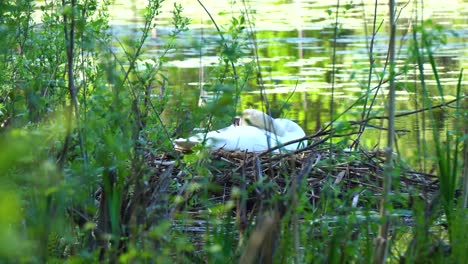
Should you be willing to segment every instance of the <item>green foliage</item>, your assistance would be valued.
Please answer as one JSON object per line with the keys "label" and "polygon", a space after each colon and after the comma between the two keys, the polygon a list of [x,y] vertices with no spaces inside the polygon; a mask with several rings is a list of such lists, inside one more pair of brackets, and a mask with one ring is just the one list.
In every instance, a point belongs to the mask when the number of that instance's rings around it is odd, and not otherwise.
{"label": "green foliage", "polygon": [[51,160],[51,151],[64,132],[63,126],[59,125],[62,120],[58,118],[47,125],[31,128],[15,129],[1,135],[0,140],[2,147],[2,151],[0,155],[0,175],[1,189],[0,196],[2,213],[0,219],[5,230],[1,233],[5,234],[0,243],[2,250],[0,257],[12,260],[17,260],[37,262],[47,258],[48,248],[49,232],[56,232],[64,235],[67,233],[63,221],[64,210],[67,203],[66,197],[73,192],[70,184],[64,181],[62,172],[58,171],[53,160]]}
{"label": "green foliage", "polygon": [[[77,258],[77,252],[92,250],[90,234],[96,228],[91,225],[94,215],[108,214],[109,223],[99,227],[110,230],[111,241],[119,241],[124,223],[120,215],[123,202],[130,195],[128,186],[134,186],[131,175],[145,171],[140,161],[142,156],[142,146],[148,142],[148,135],[155,131],[167,131],[161,123],[157,126],[146,126],[149,120],[156,120],[165,106],[164,100],[155,100],[147,90],[135,87],[152,87],[156,84],[164,85],[164,77],[160,72],[162,57],[154,61],[154,65],[146,64],[146,69],[140,72],[134,66],[142,52],[141,47],[152,24],[148,23],[139,42],[134,43],[125,54],[131,63],[129,69],[123,66],[121,58],[110,51],[112,46],[111,37],[107,34],[108,24],[107,2],[89,1],[75,1],[64,3],[57,1],[48,1],[40,6],[41,24],[31,18],[35,8],[32,1],[8,1],[1,4],[2,29],[1,70],[3,74],[0,80],[1,94],[0,114],[2,150],[0,156],[2,190],[0,200],[9,202],[2,203],[0,220],[5,228],[1,243],[1,258],[34,262],[70,257]],[[175,4],[173,13],[175,25],[172,35],[172,43],[179,34],[187,29],[188,20],[182,16],[182,7]],[[105,193],[108,213],[100,211],[93,198],[93,193],[101,184]],[[160,13],[161,1],[150,1],[146,19],[150,22]],[[167,149],[170,144],[167,135],[155,139],[163,143],[158,147]],[[71,116],[69,106],[73,96],[77,96],[78,108],[74,108]],[[61,156],[65,157],[63,168],[54,161]],[[70,83],[74,83],[77,94],[70,94]],[[74,43],[71,47],[71,39],[69,33],[74,35]],[[108,257],[114,259],[112,248]],[[90,259],[98,256],[91,251]],[[175,46],[168,43],[166,50]],[[66,70],[70,66],[72,70],[71,75]],[[167,97],[167,93],[162,93],[161,98]],[[66,51],[73,46],[71,54]]]}
{"label": "green foliage", "polygon": [[[306,181],[297,185],[298,191],[290,196],[279,192],[279,186],[267,177],[247,179],[237,169],[226,173],[240,184],[229,189],[219,185],[212,171],[227,169],[226,161],[216,158],[201,144],[182,157],[172,149],[171,138],[188,135],[195,126],[209,129],[224,126],[248,103],[260,109],[265,102],[256,95],[247,95],[251,102],[240,102],[240,94],[251,90],[260,73],[251,44],[255,39],[249,29],[254,26],[248,10],[232,16],[228,24],[220,27],[218,49],[219,63],[208,70],[209,83],[201,87],[214,98],[195,111],[190,98],[180,98],[163,67],[168,55],[178,47],[178,36],[189,30],[190,20],[184,16],[183,5],[175,3],[172,8],[172,27],[158,56],[148,59],[145,55],[148,40],[166,1],[151,0],[143,10],[144,24],[134,36],[119,41],[109,34],[108,0],[43,1],[0,1],[0,181],[0,262],[51,263],[59,262],[166,263],[215,262],[236,262],[248,247],[249,237],[255,232],[261,210],[282,207],[284,215],[274,233],[281,237],[277,242],[274,262],[369,263],[372,258],[373,242],[380,220],[375,214],[379,200],[362,186],[349,189],[331,176],[320,184],[321,197],[317,198]],[[400,210],[391,210],[395,226],[394,241],[390,244],[395,261],[403,255],[407,264],[415,260],[439,261],[466,259],[466,209],[459,206],[456,193],[461,177],[460,149],[465,136],[460,128],[440,134],[435,112],[430,110],[436,152],[431,156],[439,170],[440,194],[429,204],[417,199],[412,205],[413,227],[398,222]],[[397,88],[424,94],[426,106],[431,106],[430,98],[435,91],[445,100],[444,87],[438,75],[433,49],[444,44],[447,38],[446,29],[428,21],[416,28],[407,68],[402,71],[408,74],[411,63],[417,63],[422,77],[425,60],[431,65],[438,89],[430,91],[421,83],[412,87],[401,85]],[[333,117],[335,132],[345,135],[333,148],[346,148],[353,125],[340,114]],[[163,155],[172,159],[181,171],[176,175],[147,162],[149,155]],[[367,80],[353,77],[367,93],[355,103],[367,107],[359,114],[369,117],[373,113],[366,100],[375,93]],[[334,158],[320,160],[319,165],[330,165],[330,171],[338,164],[361,159],[358,154],[338,152]],[[261,208],[252,208],[241,229],[235,214],[240,205],[250,206],[258,200]],[[293,95],[279,95],[273,109],[278,109],[277,116],[284,110],[294,110],[290,100]],[[383,62],[375,62],[369,72],[381,81],[387,72],[374,70],[383,67]],[[396,194],[392,198],[393,204],[405,206],[413,199]],[[293,189],[294,175],[278,172],[288,188]],[[463,105],[457,104],[453,118],[464,124]],[[264,57],[285,52],[272,45],[262,51]],[[354,11],[353,1],[344,5],[338,14]],[[461,71],[456,96],[461,102],[463,96]],[[212,197],[226,189],[226,200],[219,202]],[[313,65],[324,68],[332,59],[326,58]],[[273,32],[271,36],[284,37],[291,32]],[[324,73],[321,82],[329,81],[330,73]],[[330,41],[321,43],[327,50],[331,50]],[[441,222],[449,231],[437,229]],[[200,228],[194,231],[187,228],[196,225]],[[310,95],[320,100],[318,93]],[[292,70],[278,67],[285,72]]]}

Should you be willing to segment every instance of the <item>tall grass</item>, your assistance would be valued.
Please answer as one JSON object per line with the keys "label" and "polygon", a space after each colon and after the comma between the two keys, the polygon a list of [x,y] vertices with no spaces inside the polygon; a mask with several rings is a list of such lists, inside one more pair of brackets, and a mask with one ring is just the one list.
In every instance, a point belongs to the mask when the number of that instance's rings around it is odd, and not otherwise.
{"label": "tall grass", "polygon": [[[448,237],[454,250],[454,254],[457,258],[466,257],[464,250],[460,250],[461,237],[456,232],[466,227],[466,222],[463,217],[464,213],[463,202],[456,206],[456,200],[455,191],[463,180],[459,161],[461,140],[462,131],[461,127],[456,126],[454,131],[447,131],[444,138],[439,133],[440,129],[437,125],[436,118],[432,109],[432,102],[426,84],[423,73],[424,69],[423,58],[425,52],[432,69],[440,97],[444,100],[443,88],[438,74],[436,65],[432,50],[432,43],[431,35],[423,28],[421,28],[422,39],[419,42],[414,32],[413,39],[415,47],[415,54],[419,71],[420,81],[425,102],[429,109],[429,116],[435,149],[435,160],[438,170],[438,178],[440,185],[440,196],[442,206],[447,223],[447,227]],[[459,120],[461,112],[461,107],[460,103],[466,95],[461,95],[461,82],[464,71],[460,71],[456,93],[455,118]]]}

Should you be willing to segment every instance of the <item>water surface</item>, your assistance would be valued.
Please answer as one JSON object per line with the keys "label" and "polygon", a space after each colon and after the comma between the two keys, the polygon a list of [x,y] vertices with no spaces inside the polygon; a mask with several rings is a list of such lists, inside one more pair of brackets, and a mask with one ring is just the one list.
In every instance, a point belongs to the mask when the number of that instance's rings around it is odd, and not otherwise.
{"label": "water surface", "polygon": [[[338,24],[340,29],[335,42],[334,28],[336,7],[334,1],[249,1],[245,6],[240,2],[233,4],[229,1],[202,1],[220,27],[228,28],[231,18],[239,16],[242,12],[252,14],[256,40],[246,39],[244,44],[251,49],[257,46],[264,84],[269,102],[278,108],[287,105],[280,115],[296,120],[310,134],[331,120],[330,107],[332,96],[335,113],[342,113],[367,91],[369,75],[369,48],[374,17],[374,1],[340,1]],[[401,70],[410,53],[410,45],[413,34],[411,28],[415,17],[432,20],[425,27],[433,32],[434,36],[444,36],[445,44],[435,39],[432,48],[446,101],[454,98],[459,73],[462,68],[467,68],[468,4],[462,0],[450,0],[442,4],[438,1],[424,1],[424,9],[412,2],[398,2],[397,55],[397,67]],[[211,81],[212,71],[219,63],[220,37],[207,14],[196,1],[182,1],[185,15],[191,19],[190,30],[179,37],[176,43],[176,48],[168,53],[164,70],[168,78],[168,86],[181,96],[174,101],[198,108],[200,89]],[[140,35],[142,24],[142,9],[146,1],[117,1],[111,8],[113,34],[118,38],[134,38]],[[411,157],[418,148],[419,139],[431,140],[431,133],[427,115],[420,114],[397,119],[397,128],[400,132],[397,143],[404,157]],[[373,51],[376,66],[370,82],[370,87],[375,87],[379,82],[378,75],[383,72],[388,48],[388,7],[385,1],[378,1],[376,23],[381,25],[375,37]],[[397,113],[402,113],[423,107],[417,70],[409,70],[407,74],[398,76]],[[164,2],[163,11],[156,22],[157,26],[145,46],[147,60],[160,56],[171,30],[170,21],[172,2]],[[239,109],[250,107],[262,109],[265,104],[261,101],[260,88],[255,81],[251,81],[241,96]],[[360,142],[368,147],[385,147],[385,131],[370,127]],[[436,104],[441,102],[431,65],[426,61],[424,73],[427,87]],[[383,84],[371,114],[385,115],[386,91],[387,85]],[[446,118],[452,113],[444,111],[436,111],[442,131],[454,128],[453,119]],[[359,120],[363,106],[358,104],[339,120]],[[237,64],[240,65],[255,60],[251,53]],[[371,123],[377,127],[386,127],[382,120]],[[464,94],[468,80],[463,80]],[[333,64],[333,51],[335,45],[335,64]],[[442,28],[440,32],[434,31],[438,27]]]}

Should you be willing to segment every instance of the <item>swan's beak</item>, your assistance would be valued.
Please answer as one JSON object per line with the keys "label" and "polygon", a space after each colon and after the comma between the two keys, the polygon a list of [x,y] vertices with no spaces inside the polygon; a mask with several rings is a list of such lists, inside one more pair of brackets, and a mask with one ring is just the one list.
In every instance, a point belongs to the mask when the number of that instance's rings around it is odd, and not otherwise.
{"label": "swan's beak", "polygon": [[236,126],[240,126],[240,117],[235,117],[233,121],[233,125]]}

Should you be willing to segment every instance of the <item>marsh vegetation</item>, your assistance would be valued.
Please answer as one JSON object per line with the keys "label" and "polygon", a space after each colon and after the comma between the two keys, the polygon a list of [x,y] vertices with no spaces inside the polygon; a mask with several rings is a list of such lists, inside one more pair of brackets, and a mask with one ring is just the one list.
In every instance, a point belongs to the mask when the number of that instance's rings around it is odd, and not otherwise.
{"label": "marsh vegetation", "polygon": [[[137,1],[57,0],[37,1],[1,1],[0,6],[0,218],[0,262],[23,263],[88,262],[135,263],[358,263],[461,263],[468,258],[468,170],[466,78],[466,3],[454,0],[441,7],[430,1],[388,2],[374,1],[338,1],[332,5],[314,1],[281,1],[271,4],[254,1],[193,1],[181,4],[163,0]],[[257,153],[210,150],[200,143],[185,154],[174,149],[173,139],[224,127],[246,108],[256,108],[273,116],[293,119],[306,130],[307,147],[291,152],[269,150]],[[123,17],[119,10],[133,11],[134,17]],[[293,16],[285,19],[284,10],[289,10]]]}

